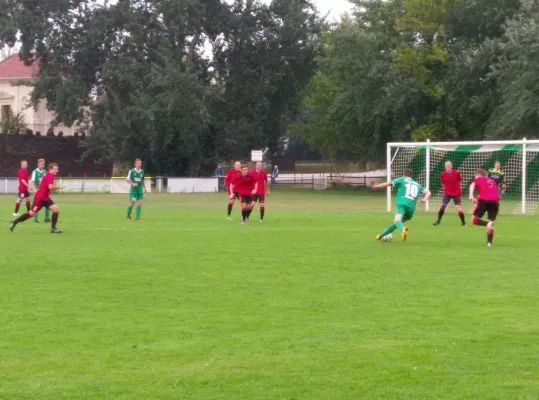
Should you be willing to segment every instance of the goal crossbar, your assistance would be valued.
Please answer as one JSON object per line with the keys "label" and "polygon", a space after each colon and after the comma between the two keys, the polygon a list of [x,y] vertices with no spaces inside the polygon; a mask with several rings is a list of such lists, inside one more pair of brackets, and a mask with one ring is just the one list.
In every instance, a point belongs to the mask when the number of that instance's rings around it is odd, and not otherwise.
{"label": "goal crossbar", "polygon": [[[523,140],[514,140],[435,142],[429,140],[422,142],[393,142],[387,143],[387,152],[386,165],[388,182],[399,176],[406,167],[412,169],[415,179],[434,193],[432,199],[425,204],[425,210],[429,211],[433,203],[439,202],[443,193],[439,179],[439,175],[443,168],[444,161],[452,161],[454,165],[463,174],[463,193],[465,193],[467,186],[473,179],[473,173],[479,166],[488,169],[493,166],[494,160],[499,161],[506,172],[507,196],[518,202],[514,212],[524,214],[534,213],[539,206],[539,140]],[[392,211],[392,197],[391,187],[387,188],[387,210]]]}

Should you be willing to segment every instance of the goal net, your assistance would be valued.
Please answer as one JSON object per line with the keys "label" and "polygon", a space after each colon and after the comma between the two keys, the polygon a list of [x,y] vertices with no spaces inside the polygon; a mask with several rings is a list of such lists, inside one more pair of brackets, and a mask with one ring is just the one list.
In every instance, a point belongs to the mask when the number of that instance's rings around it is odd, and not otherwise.
{"label": "goal net", "polygon": [[[425,210],[437,211],[441,203],[443,192],[439,174],[444,170],[445,161],[451,161],[454,168],[459,170],[462,176],[463,202],[465,206],[468,195],[468,188],[474,177],[474,173],[478,168],[493,169],[496,162],[501,162],[501,169],[505,174],[506,187],[501,199],[500,207],[502,212],[509,212],[521,214],[535,214],[539,204],[539,141],[529,140],[519,141],[445,142],[399,143],[387,143],[387,161],[388,181],[402,175],[405,168],[411,169],[415,180],[431,190],[432,194],[431,200],[425,205]],[[391,190],[388,190],[387,207],[390,212],[392,204]]]}
{"label": "goal net", "polygon": [[317,178],[313,178],[313,188],[316,190],[326,190],[328,186],[326,177],[321,175],[321,176]]}

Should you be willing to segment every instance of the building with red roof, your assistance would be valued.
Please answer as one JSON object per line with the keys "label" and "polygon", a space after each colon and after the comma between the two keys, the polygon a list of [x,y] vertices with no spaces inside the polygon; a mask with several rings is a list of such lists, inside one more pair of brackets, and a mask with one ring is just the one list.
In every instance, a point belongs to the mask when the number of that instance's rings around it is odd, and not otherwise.
{"label": "building with red roof", "polygon": [[[54,118],[54,114],[47,109],[45,100],[42,100],[36,111],[28,105],[32,88],[32,86],[14,85],[14,82],[22,80],[31,80],[35,78],[39,72],[39,68],[37,62],[27,67],[17,53],[7,58],[0,62],[0,118],[4,119],[20,113],[24,116],[27,127],[35,132],[39,131],[44,135],[51,125],[51,122]],[[67,127],[62,125],[57,125],[54,129],[56,133],[62,131],[66,135],[72,135],[76,129]]]}

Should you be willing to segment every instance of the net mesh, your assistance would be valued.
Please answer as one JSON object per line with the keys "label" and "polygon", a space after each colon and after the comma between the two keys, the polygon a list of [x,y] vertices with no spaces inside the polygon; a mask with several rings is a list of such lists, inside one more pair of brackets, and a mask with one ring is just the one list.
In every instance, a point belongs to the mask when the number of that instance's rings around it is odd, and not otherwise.
{"label": "net mesh", "polygon": [[318,178],[314,178],[313,183],[313,188],[316,190],[323,190],[327,189],[328,185],[327,184],[327,178],[325,177],[320,177]]}
{"label": "net mesh", "polygon": [[526,163],[527,167],[526,176],[522,176],[522,165],[524,153],[522,144],[492,145],[480,143],[462,146],[457,146],[449,143],[445,145],[430,146],[430,162],[427,166],[427,148],[423,146],[391,147],[391,173],[392,179],[402,175],[404,168],[411,168],[414,177],[422,186],[427,184],[427,171],[430,171],[430,188],[432,195],[429,206],[430,211],[437,211],[440,206],[443,195],[443,189],[440,179],[440,174],[444,169],[445,161],[452,161],[454,168],[459,170],[463,178],[462,186],[464,199],[467,199],[468,187],[474,177],[474,172],[480,167],[488,170],[494,167],[495,162],[499,161],[505,174],[506,189],[502,195],[501,208],[502,212],[522,213],[522,180],[525,179],[526,189],[526,212],[534,215],[539,205],[539,144],[527,144],[526,149]]}

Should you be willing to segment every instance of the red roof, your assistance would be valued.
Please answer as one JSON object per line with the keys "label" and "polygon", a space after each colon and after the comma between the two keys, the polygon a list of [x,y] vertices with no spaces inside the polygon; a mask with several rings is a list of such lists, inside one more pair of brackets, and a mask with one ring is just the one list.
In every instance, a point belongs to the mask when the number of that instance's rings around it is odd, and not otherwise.
{"label": "red roof", "polygon": [[24,65],[23,61],[20,59],[19,55],[15,54],[5,59],[4,61],[0,62],[0,79],[30,78],[37,76],[38,69],[36,64],[29,66]]}

